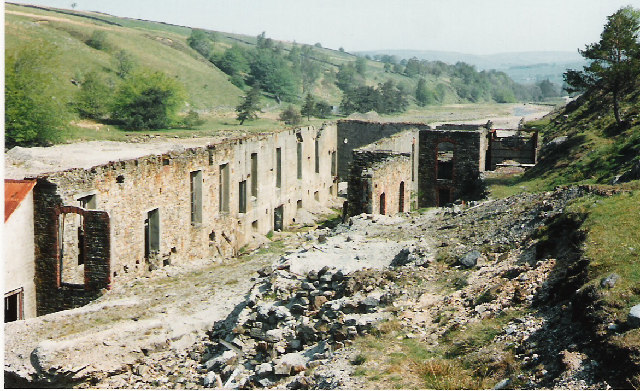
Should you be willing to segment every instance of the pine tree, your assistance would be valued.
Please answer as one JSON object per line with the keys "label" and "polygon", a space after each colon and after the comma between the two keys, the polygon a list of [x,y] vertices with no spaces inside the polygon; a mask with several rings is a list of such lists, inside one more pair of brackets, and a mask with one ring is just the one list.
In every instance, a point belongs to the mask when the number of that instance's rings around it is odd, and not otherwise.
{"label": "pine tree", "polygon": [[310,120],[310,116],[314,114],[315,110],[315,101],[314,97],[310,94],[306,94],[305,101],[301,109],[301,113],[303,116],[307,116],[307,120],[309,121]]}
{"label": "pine tree", "polygon": [[640,75],[640,45],[638,38],[640,27],[640,11],[626,6],[607,18],[607,22],[600,37],[600,41],[586,46],[585,50],[579,50],[580,54],[591,62],[583,71],[570,70],[565,73],[564,78],[569,87],[569,92],[574,92],[587,90],[600,92],[612,95],[614,116],[618,127],[622,127],[623,123],[620,114],[619,101],[626,88],[630,87],[634,84],[628,81],[636,80]]}
{"label": "pine tree", "polygon": [[247,120],[254,120],[258,118],[256,113],[260,110],[259,104],[260,96],[260,86],[257,84],[253,86],[253,87],[245,97],[243,102],[238,106],[236,108],[237,116],[237,120],[239,120],[241,125]]}

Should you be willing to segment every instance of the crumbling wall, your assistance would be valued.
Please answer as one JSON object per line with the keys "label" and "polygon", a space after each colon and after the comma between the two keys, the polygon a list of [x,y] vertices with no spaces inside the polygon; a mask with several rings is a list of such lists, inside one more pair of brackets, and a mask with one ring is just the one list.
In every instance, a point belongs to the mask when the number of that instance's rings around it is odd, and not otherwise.
{"label": "crumbling wall", "polygon": [[[111,284],[110,220],[108,213],[101,211],[93,211],[74,206],[64,206],[57,192],[58,185],[41,178],[34,189],[34,224],[35,246],[35,275],[37,314],[41,315],[84,305],[100,296],[103,289],[109,289]],[[65,283],[62,279],[62,273],[64,257],[60,225],[61,218],[66,215],[78,215],[82,217],[84,236],[80,249],[84,270],[83,282],[78,283]]]}
{"label": "crumbling wall", "polygon": [[[419,146],[418,193],[418,207],[425,207],[440,206],[457,199],[469,200],[482,198],[484,194],[484,186],[479,173],[484,170],[487,145],[487,133],[486,128],[478,131],[464,130],[420,130],[419,135]],[[445,166],[438,161],[439,148],[443,148],[444,145],[453,145],[452,158],[447,167],[447,175],[441,175],[444,171]]]}
{"label": "crumbling wall", "polygon": [[497,165],[505,161],[510,160],[523,164],[536,164],[537,160],[538,140],[538,133],[535,131],[531,132],[523,131],[505,131],[497,130],[489,133],[489,143],[490,147],[488,165],[487,170],[495,170]]}
{"label": "crumbling wall", "polygon": [[[343,181],[349,177],[353,151],[355,150],[380,141],[380,145],[374,149],[386,149],[406,153],[411,153],[411,144],[406,142],[405,137],[393,138],[392,136],[408,131],[415,132],[418,130],[427,130],[432,128],[428,125],[423,123],[406,123],[408,122],[386,123],[356,120],[342,120],[337,122],[338,173],[338,177]],[[392,147],[381,147],[385,144]]]}
{"label": "crumbling wall", "polygon": [[[124,274],[142,274],[151,269],[170,263],[178,264],[194,258],[220,259],[235,254],[256,235],[265,235],[274,229],[277,214],[283,227],[292,224],[300,207],[312,210],[317,207],[326,205],[332,195],[337,193],[331,162],[336,153],[336,126],[328,124],[319,128],[309,127],[224,140],[216,144],[105,164],[88,169],[79,168],[42,176],[39,181],[37,205],[41,228],[36,232],[36,241],[39,242],[42,286],[52,287],[56,270],[51,260],[56,256],[52,249],[56,230],[46,221],[55,215],[56,208],[71,206],[81,208],[85,226],[90,223],[93,213],[81,207],[88,197],[92,199],[92,210],[106,212],[110,219],[108,242],[110,253],[109,271],[111,280],[115,281]],[[84,298],[68,305],[74,306],[86,302]],[[70,296],[82,296],[76,289]]]}
{"label": "crumbling wall", "polygon": [[411,187],[411,154],[381,151],[357,150],[353,152],[353,157],[349,179],[348,208],[348,214],[352,216],[362,213],[372,213],[389,215],[410,210],[410,203],[412,194]]}

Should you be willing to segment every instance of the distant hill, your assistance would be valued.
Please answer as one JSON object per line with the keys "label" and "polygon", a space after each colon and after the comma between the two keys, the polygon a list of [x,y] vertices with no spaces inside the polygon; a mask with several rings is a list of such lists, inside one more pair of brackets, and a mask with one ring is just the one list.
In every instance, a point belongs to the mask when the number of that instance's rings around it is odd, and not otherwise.
{"label": "distant hill", "polygon": [[450,64],[454,64],[459,61],[473,65],[479,70],[486,70],[493,69],[504,72],[516,82],[528,84],[547,79],[559,85],[563,83],[562,75],[566,69],[578,69],[587,63],[578,52],[557,52],[553,51],[502,53],[487,55],[476,55],[463,53],[442,51],[406,50],[376,50],[370,51],[355,52],[359,55],[368,55],[372,57],[379,55],[394,55],[401,59],[409,59],[415,57],[422,60],[435,61],[440,61]]}

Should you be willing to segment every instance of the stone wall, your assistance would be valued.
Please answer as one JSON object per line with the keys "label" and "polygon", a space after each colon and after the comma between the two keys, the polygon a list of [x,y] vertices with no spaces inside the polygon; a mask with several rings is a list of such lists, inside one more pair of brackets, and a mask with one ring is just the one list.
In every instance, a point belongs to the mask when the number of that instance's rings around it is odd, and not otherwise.
{"label": "stone wall", "polygon": [[530,132],[526,131],[503,131],[497,130],[489,133],[489,140],[490,146],[487,170],[495,170],[497,165],[505,161],[510,160],[523,164],[536,164],[537,160],[538,138],[538,133],[535,131]]}
{"label": "stone wall", "polygon": [[[140,274],[164,264],[185,262],[197,258],[220,259],[234,254],[256,235],[266,235],[278,223],[285,227],[294,222],[298,208],[312,209],[317,206],[324,206],[338,190],[334,181],[336,142],[336,125],[327,124],[319,128],[311,127],[225,140],[217,144],[106,164],[87,169],[73,169],[40,177],[35,189],[36,215],[36,253],[38,287],[43,293],[37,297],[45,301],[39,314],[84,304],[89,297],[94,297],[95,281],[103,279],[93,265],[84,263],[85,285],[65,285],[57,296],[48,291],[59,288],[59,268],[57,249],[57,218],[62,207],[75,206],[84,219],[84,244],[89,247],[88,234],[100,211],[109,227],[106,242],[110,257],[107,263],[110,281],[116,282],[121,274]],[[59,307],[53,307],[52,301],[59,302]],[[281,162],[277,163],[278,149]]]}
{"label": "stone wall", "polygon": [[[337,122],[338,176],[341,181],[347,180],[350,171],[349,167],[352,160],[353,151],[379,141],[383,142],[373,149],[386,149],[404,153],[411,153],[411,144],[406,143],[406,139],[402,137],[386,141],[382,141],[403,132],[410,131],[414,133],[418,130],[427,130],[432,128],[428,125],[423,123],[408,123],[404,122],[388,123],[354,120],[342,120]],[[386,143],[387,147],[383,147]]]}
{"label": "stone wall", "polygon": [[[484,194],[484,187],[479,173],[484,171],[486,154],[488,146],[486,129],[476,131],[464,130],[423,130],[419,132],[418,207],[425,207],[440,206],[458,199],[469,200],[482,198]],[[438,162],[438,147],[442,148],[447,143],[453,146],[451,159],[446,171],[450,175],[442,175],[445,171],[445,164]]]}
{"label": "stone wall", "polygon": [[[75,206],[64,206],[57,192],[59,186],[40,177],[34,191],[34,210],[35,257],[36,261],[35,274],[37,316],[84,305],[100,296],[103,289],[109,289],[111,285],[111,278],[110,274],[111,264],[110,220],[107,212],[88,210]],[[65,283],[62,278],[64,241],[59,240],[61,217],[68,215],[82,216],[84,237],[79,252],[84,272],[84,280],[80,283]]]}
{"label": "stone wall", "polygon": [[358,150],[353,152],[353,157],[349,179],[348,206],[348,214],[352,216],[362,213],[372,213],[389,215],[410,210],[412,190],[411,169],[411,154],[381,151]]}

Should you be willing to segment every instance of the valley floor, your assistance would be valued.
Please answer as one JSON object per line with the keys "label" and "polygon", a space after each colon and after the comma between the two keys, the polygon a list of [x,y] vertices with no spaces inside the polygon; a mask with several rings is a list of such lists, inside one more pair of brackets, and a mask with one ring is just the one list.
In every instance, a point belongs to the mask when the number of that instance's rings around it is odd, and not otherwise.
{"label": "valley floor", "polygon": [[5,386],[33,386],[127,388],[279,387],[302,388],[494,388],[606,388],[630,374],[617,371],[606,359],[576,307],[574,294],[582,268],[566,242],[574,233],[570,224],[560,225],[565,230],[560,237],[542,240],[538,233],[548,226],[560,223],[567,202],[595,191],[584,186],[533,195],[529,194],[390,217],[363,214],[335,227],[282,233],[269,244],[231,262],[220,265],[204,262],[186,267],[169,266],[120,285],[89,306],[5,325]]}

